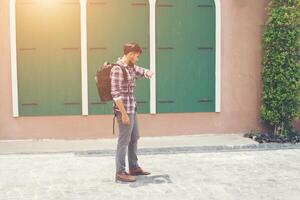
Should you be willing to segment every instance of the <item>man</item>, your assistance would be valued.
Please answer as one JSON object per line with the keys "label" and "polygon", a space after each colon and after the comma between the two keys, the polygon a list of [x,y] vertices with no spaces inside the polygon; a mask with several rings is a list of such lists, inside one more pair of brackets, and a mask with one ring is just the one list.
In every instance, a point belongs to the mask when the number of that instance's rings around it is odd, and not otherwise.
{"label": "man", "polygon": [[[154,73],[135,64],[137,62],[142,51],[141,47],[136,43],[126,43],[123,48],[124,54],[122,58],[119,57],[116,63],[126,68],[127,76],[127,82],[123,76],[123,72],[120,66],[114,66],[111,70],[110,76],[111,80],[111,94],[113,98],[113,109],[119,125],[119,131],[116,155],[116,175],[115,177],[116,181],[132,182],[136,181],[134,176],[139,175],[149,175],[150,173],[143,170],[138,164],[137,151],[137,142],[139,138],[139,131],[137,117],[137,107],[135,94],[135,86],[136,76],[150,79]],[[125,159],[127,150],[128,148],[128,155],[129,173],[126,172],[125,167]]]}

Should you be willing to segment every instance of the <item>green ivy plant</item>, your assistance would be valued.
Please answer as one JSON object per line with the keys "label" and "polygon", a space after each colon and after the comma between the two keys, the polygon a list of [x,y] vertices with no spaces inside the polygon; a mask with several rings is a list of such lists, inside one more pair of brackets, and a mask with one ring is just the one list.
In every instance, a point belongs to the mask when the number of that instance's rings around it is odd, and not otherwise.
{"label": "green ivy plant", "polygon": [[260,110],[262,120],[271,126],[273,134],[288,136],[293,129],[292,122],[299,117],[300,111],[300,64],[299,60],[300,56],[300,0],[271,0],[267,8],[268,14],[268,18],[265,27],[262,44],[264,52],[262,74],[263,85],[262,104]]}

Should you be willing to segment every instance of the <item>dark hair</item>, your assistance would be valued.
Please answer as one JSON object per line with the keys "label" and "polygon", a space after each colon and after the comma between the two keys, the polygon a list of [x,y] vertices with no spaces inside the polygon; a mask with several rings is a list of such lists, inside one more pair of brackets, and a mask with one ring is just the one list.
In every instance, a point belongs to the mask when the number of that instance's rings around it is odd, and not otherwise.
{"label": "dark hair", "polygon": [[130,52],[135,52],[142,53],[142,49],[139,45],[138,43],[132,42],[130,43],[128,43],[124,44],[123,50],[125,55],[129,53]]}

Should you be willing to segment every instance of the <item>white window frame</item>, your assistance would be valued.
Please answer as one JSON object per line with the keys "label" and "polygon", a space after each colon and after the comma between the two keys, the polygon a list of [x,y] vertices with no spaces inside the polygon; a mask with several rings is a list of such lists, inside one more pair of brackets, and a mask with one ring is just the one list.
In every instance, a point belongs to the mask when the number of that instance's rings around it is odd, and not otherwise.
{"label": "white window frame", "polygon": [[[216,30],[215,37],[215,54],[216,52],[215,59],[215,112],[221,112],[221,0],[214,0],[215,6],[215,32]],[[156,50],[155,52],[156,44],[156,38],[155,40],[156,35],[155,14],[155,10],[156,0],[149,0],[150,10],[150,70],[152,70],[155,74],[156,70]],[[154,77],[150,80],[150,114],[156,114],[156,76],[152,76]]]}
{"label": "white window frame", "polygon": [[[81,34],[81,65],[82,105],[82,115],[88,116],[88,82],[87,49],[87,0],[80,0],[80,12]],[[11,66],[12,95],[13,117],[19,117],[18,94],[17,60],[16,31],[16,0],[10,0],[10,32]],[[215,112],[221,112],[221,0],[214,0],[215,4],[216,16],[215,26],[216,34],[215,42],[216,40],[215,73]],[[155,19],[156,15],[155,10],[156,0],[149,0],[150,14],[150,23],[149,21],[150,29],[150,70],[156,73],[156,41]],[[156,114],[156,76],[153,76],[150,82],[150,114]]]}
{"label": "white window frame", "polygon": [[215,58],[215,112],[221,112],[221,26],[221,18],[222,20],[221,13],[221,0],[214,0],[215,4],[215,19],[216,17],[215,26],[215,32],[216,30],[215,37],[215,43],[216,47],[215,52],[216,53]]}
{"label": "white window frame", "polygon": [[80,11],[81,27],[81,76],[82,84],[81,82],[82,92],[82,115],[87,116],[88,114],[88,70],[87,51],[88,46],[87,43],[87,0],[80,0],[80,7],[81,13]]}

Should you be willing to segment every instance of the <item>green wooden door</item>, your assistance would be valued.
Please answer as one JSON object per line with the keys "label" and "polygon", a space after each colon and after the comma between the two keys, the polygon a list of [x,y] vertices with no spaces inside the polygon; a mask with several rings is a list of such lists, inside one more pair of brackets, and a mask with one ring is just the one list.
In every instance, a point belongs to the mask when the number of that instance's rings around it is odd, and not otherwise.
{"label": "green wooden door", "polygon": [[[143,51],[137,64],[138,65],[145,68],[149,68],[149,9],[148,0],[140,1],[137,2],[129,0],[111,0],[109,1],[88,1],[87,10],[88,48],[88,77],[89,109],[89,114],[112,114],[112,102],[106,103],[100,103],[99,97],[96,89],[94,77],[97,69],[105,62],[103,61],[115,62],[118,57],[122,57],[123,53],[123,45],[127,42],[138,42],[143,49]],[[150,81],[147,79],[143,80],[138,78],[137,83],[136,94],[139,113],[148,113],[150,109]]]}
{"label": "green wooden door", "polygon": [[19,112],[21,116],[32,115],[74,115],[81,114],[81,82],[80,37],[80,5],[78,1],[67,2],[62,0],[42,1],[30,1],[18,0],[16,3],[16,22],[17,44],[18,93],[19,97]]}
{"label": "green wooden door", "polygon": [[157,113],[172,112],[215,112],[215,9],[214,0],[197,0],[193,1],[187,0],[158,0],[156,4],[156,48],[157,104]]}

